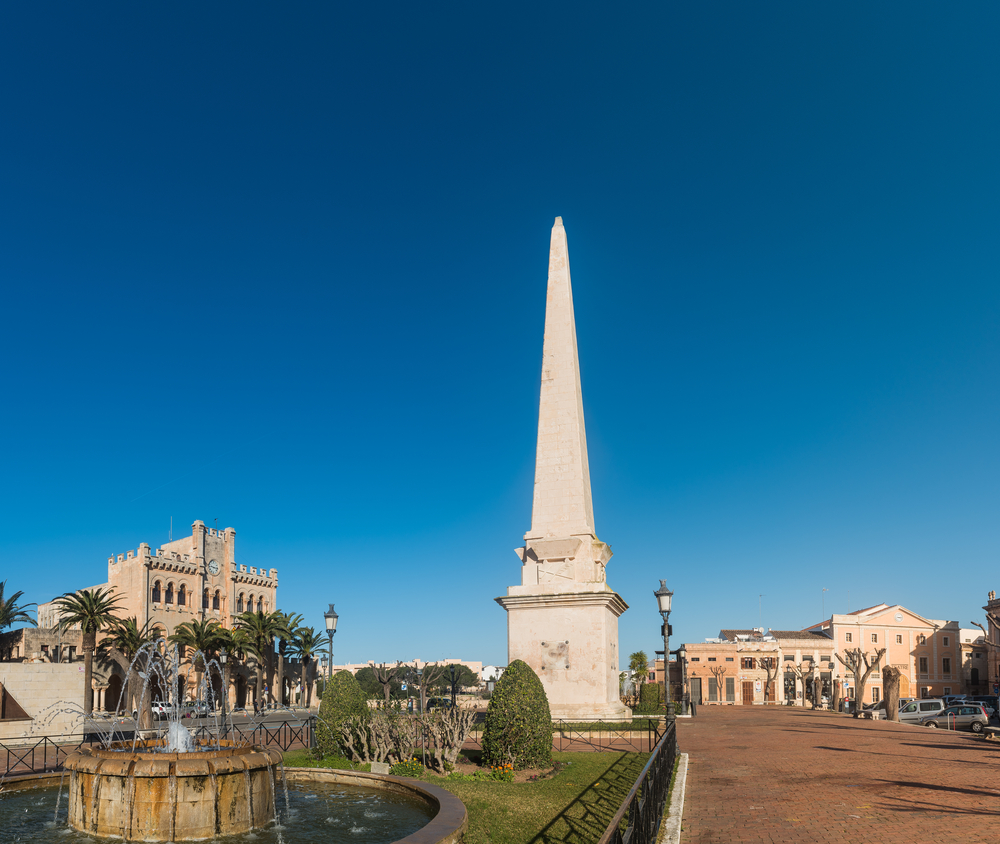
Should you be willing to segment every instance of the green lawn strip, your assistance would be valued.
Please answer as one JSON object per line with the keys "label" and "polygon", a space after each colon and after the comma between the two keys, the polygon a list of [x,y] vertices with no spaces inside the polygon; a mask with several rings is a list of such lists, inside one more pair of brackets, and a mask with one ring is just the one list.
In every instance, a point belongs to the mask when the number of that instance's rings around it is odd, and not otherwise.
{"label": "green lawn strip", "polygon": [[553,753],[553,759],[566,765],[555,777],[534,782],[516,783],[456,781],[430,775],[425,779],[450,791],[465,803],[469,813],[469,827],[464,840],[466,844],[591,844],[599,840],[633,786],[649,756],[643,753],[591,752],[568,753]]}
{"label": "green lawn strip", "polygon": [[285,767],[327,768],[370,772],[370,763],[353,763],[344,757],[334,756],[326,756],[318,760],[309,750],[288,750],[283,753],[283,762]]}
{"label": "green lawn strip", "polygon": [[[463,801],[469,813],[469,827],[462,844],[592,844],[599,840],[630,791],[649,758],[649,753],[615,752],[553,752],[553,760],[561,765],[561,770],[552,777],[533,782],[515,783],[455,780],[427,773],[420,779],[446,789]],[[284,766],[369,770],[369,765],[354,764],[341,757],[326,757],[319,761],[307,751],[299,750],[284,753]]]}

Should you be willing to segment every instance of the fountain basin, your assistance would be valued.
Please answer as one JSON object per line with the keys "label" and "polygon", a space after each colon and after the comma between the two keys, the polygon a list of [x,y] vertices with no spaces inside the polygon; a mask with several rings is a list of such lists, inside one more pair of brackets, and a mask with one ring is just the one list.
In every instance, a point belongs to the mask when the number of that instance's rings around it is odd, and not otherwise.
{"label": "fountain basin", "polygon": [[203,749],[184,753],[165,752],[165,742],[156,740],[137,743],[134,753],[131,743],[103,749],[83,749],[68,756],[63,766],[70,772],[68,825],[92,836],[121,838],[134,841],[173,841],[210,839],[219,835],[242,834],[271,823],[275,816],[275,768],[283,758],[279,751],[221,741]]}

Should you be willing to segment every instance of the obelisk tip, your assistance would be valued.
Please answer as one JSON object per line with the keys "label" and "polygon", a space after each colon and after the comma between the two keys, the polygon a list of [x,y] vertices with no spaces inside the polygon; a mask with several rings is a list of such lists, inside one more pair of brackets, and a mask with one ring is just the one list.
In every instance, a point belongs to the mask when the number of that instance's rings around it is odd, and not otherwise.
{"label": "obelisk tip", "polygon": [[562,227],[563,225],[563,221],[561,216],[557,216],[555,219],[554,227]]}

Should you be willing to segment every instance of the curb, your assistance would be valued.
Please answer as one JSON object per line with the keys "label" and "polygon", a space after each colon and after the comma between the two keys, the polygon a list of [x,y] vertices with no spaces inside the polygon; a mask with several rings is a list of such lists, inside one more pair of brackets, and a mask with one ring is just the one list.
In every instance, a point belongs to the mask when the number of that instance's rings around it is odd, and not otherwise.
{"label": "curb", "polygon": [[689,753],[680,753],[676,777],[671,791],[669,815],[662,822],[657,844],[679,844],[681,835],[687,772],[689,759]]}

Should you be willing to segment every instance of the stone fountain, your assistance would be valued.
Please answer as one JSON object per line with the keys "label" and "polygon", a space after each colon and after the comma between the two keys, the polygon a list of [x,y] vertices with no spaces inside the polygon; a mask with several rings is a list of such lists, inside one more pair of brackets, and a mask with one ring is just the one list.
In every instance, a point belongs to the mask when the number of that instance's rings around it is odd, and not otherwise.
{"label": "stone fountain", "polygon": [[[83,749],[68,756],[63,766],[70,772],[68,823],[72,828],[96,837],[119,838],[129,841],[171,841],[196,840],[245,833],[275,821],[275,768],[283,763],[281,751],[215,738],[198,740],[180,723],[181,703],[175,700],[170,721],[163,737],[138,739],[130,742],[105,741],[102,747]],[[163,640],[147,649],[139,676],[144,680],[143,697],[151,678],[156,678],[162,688],[177,689],[178,657],[176,648],[168,649]],[[198,697],[214,709],[210,684],[205,683]],[[206,658],[206,668],[219,667],[215,661]]]}
{"label": "stone fountain", "polygon": [[237,745],[230,741],[213,742],[211,750],[200,746],[188,752],[170,752],[164,741],[153,740],[125,746],[82,750],[69,756],[63,766],[70,772],[68,820],[70,827],[93,836],[138,841],[174,841],[207,839],[222,835],[241,834],[271,823],[275,817],[275,767],[281,764],[282,754],[277,750]]}

